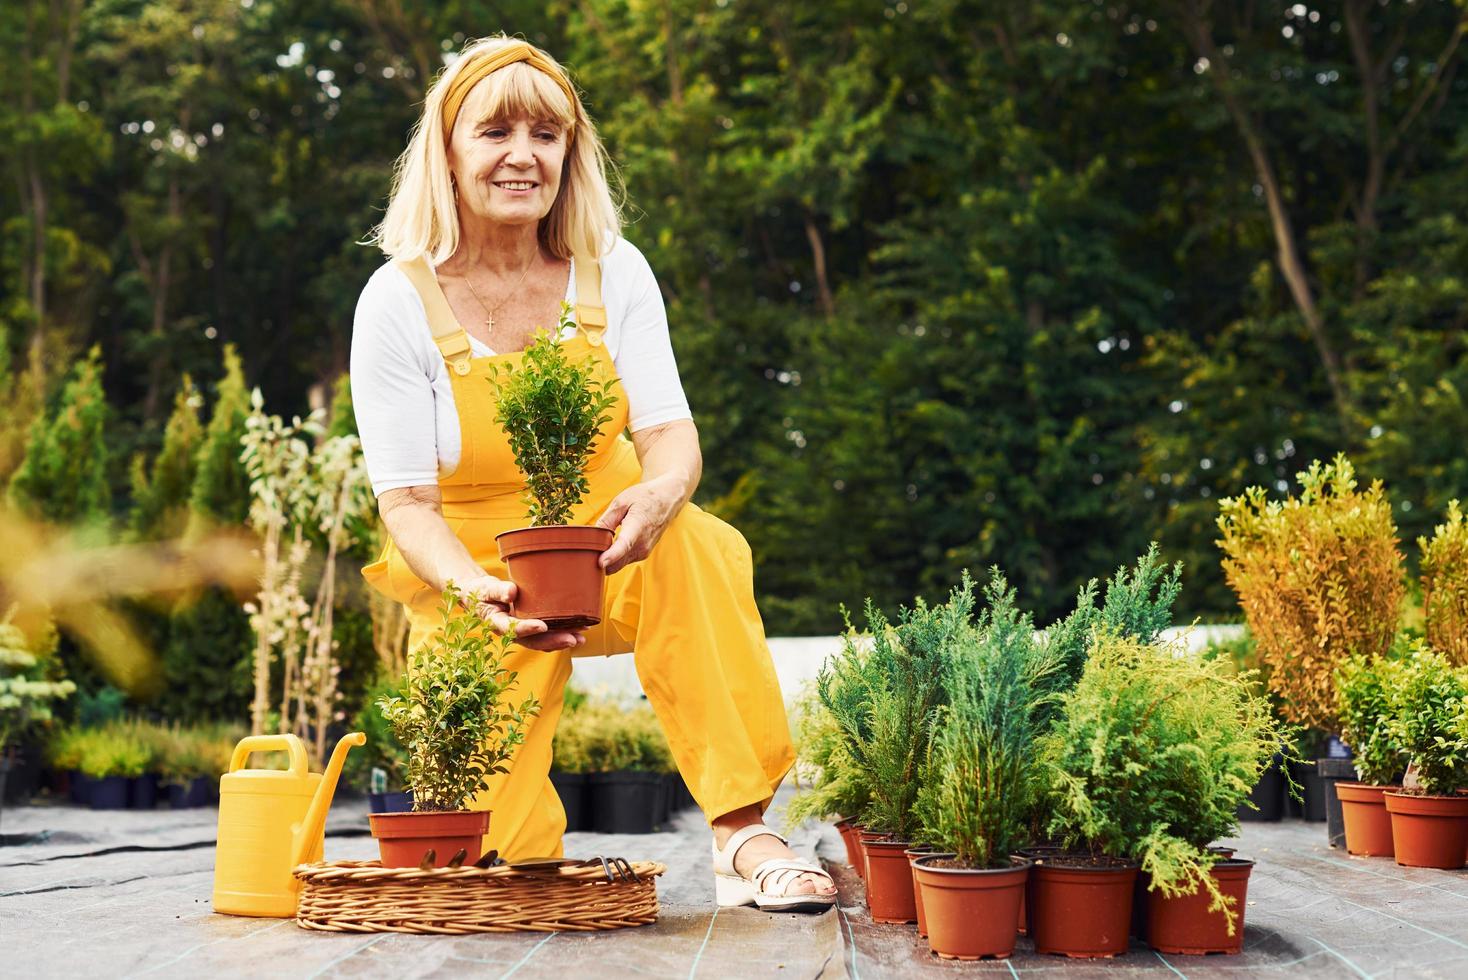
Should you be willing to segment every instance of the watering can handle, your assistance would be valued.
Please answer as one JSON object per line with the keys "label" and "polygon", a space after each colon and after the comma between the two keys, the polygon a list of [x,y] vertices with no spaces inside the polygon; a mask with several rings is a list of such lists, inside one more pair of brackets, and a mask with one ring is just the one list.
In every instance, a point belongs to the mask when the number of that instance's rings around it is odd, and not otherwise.
{"label": "watering can handle", "polygon": [[236,746],[231,757],[229,772],[234,772],[244,767],[246,761],[251,752],[285,751],[289,754],[292,773],[303,776],[308,773],[308,762],[305,747],[299,737],[293,734],[275,734],[244,737]]}

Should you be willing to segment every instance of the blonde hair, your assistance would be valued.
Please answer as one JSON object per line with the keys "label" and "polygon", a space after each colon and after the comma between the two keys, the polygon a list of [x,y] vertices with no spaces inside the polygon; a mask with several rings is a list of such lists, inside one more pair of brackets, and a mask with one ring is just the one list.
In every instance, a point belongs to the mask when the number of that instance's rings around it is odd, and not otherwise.
{"label": "blonde hair", "polygon": [[[562,260],[576,255],[599,259],[619,234],[622,224],[620,208],[613,195],[614,168],[579,97],[570,98],[575,92],[560,65],[539,49],[534,49],[564,76],[559,81],[524,61],[508,64],[475,83],[460,112],[473,112],[477,118],[526,118],[558,122],[567,131],[568,145],[557,198],[537,229],[542,246]],[[411,260],[425,255],[435,266],[449,259],[459,246],[460,229],[447,152],[449,134],[444,127],[445,101],[458,79],[477,62],[522,41],[499,34],[469,43],[456,61],[446,67],[431,86],[408,145],[397,161],[386,216],[364,243],[379,247],[391,260]]]}

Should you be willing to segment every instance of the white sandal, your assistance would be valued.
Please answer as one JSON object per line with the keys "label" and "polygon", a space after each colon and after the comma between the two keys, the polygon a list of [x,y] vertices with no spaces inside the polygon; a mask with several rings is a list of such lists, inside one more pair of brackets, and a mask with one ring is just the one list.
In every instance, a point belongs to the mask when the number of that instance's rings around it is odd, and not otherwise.
{"label": "white sandal", "polygon": [[772,836],[788,846],[786,839],[763,824],[751,824],[735,832],[722,850],[713,844],[713,856],[717,905],[722,908],[752,905],[766,911],[822,911],[836,905],[836,894],[787,894],[790,884],[804,874],[818,875],[831,881],[830,875],[815,863],[799,859],[774,858],[761,863],[754,870],[750,878],[745,878],[735,870],[734,859],[739,849],[752,838],[764,835]]}

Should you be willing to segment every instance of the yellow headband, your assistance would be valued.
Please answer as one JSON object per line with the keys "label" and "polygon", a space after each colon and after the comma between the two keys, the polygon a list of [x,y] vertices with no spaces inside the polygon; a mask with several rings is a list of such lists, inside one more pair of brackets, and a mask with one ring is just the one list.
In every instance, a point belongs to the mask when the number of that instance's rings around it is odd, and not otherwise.
{"label": "yellow headband", "polygon": [[443,121],[446,142],[450,138],[461,106],[472,87],[485,77],[503,67],[523,61],[550,77],[565,93],[574,115],[577,101],[573,88],[559,67],[538,49],[524,41],[516,40],[478,59],[474,64],[462,70],[456,75],[444,100]]}

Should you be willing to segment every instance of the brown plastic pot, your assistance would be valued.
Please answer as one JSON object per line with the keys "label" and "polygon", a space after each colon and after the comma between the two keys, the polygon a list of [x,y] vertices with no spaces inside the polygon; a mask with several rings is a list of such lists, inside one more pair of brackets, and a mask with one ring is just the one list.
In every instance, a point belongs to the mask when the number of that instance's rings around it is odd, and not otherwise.
{"label": "brown plastic pot", "polygon": [[600,624],[606,576],[599,564],[600,554],[612,545],[614,536],[612,530],[593,526],[554,525],[510,530],[496,535],[499,553],[518,592],[511,611],[515,618],[543,620],[552,631],[584,629]]}
{"label": "brown plastic pot", "polygon": [[1133,889],[1139,868],[1133,864],[1106,866],[1067,865],[1068,856],[1038,858],[1031,870],[1026,900],[1029,932],[1037,953],[1054,954],[1075,958],[1106,958],[1126,953],[1129,941]]}
{"label": "brown plastic pot", "polygon": [[858,821],[851,824],[849,852],[854,858],[852,865],[858,876],[864,883],[866,878],[866,853],[861,841],[861,836],[865,831],[865,827]]}
{"label": "brown plastic pot", "polygon": [[929,946],[940,958],[963,960],[1009,957],[1013,952],[1018,932],[1018,914],[1030,869],[1028,863],[997,869],[962,869],[937,867],[948,855],[932,854],[918,857],[913,865],[926,910]]}
{"label": "brown plastic pot", "polygon": [[387,867],[418,867],[429,849],[434,850],[434,867],[445,867],[460,848],[467,852],[461,864],[470,866],[481,857],[483,837],[488,831],[490,811],[467,811],[459,810],[368,814],[372,835],[378,839],[382,866]]}
{"label": "brown plastic pot", "polygon": [[[1064,848],[1054,845],[1033,845],[1029,847],[1017,849],[1016,853],[1011,856],[1013,860],[1018,859],[1028,861],[1039,857],[1063,853]],[[1020,935],[1027,935],[1027,914],[1028,886],[1025,895],[1021,898],[1018,929]]]}
{"label": "brown plastic pot", "polygon": [[1468,796],[1419,796],[1389,791],[1384,794],[1385,806],[1390,815],[1396,863],[1403,866],[1451,870],[1463,867],[1468,846]]}
{"label": "brown plastic pot", "polygon": [[[918,883],[915,862],[918,858],[929,855],[941,853],[938,848],[930,845],[914,845],[903,851],[909,862],[910,870],[913,880],[913,891],[918,935],[925,938],[928,934],[922,893]],[[954,856],[944,853],[945,858]]]}
{"label": "brown plastic pot", "polygon": [[857,838],[857,821],[853,818],[844,818],[837,821],[835,825],[841,836],[846,852],[848,864],[861,876],[864,870],[861,866],[862,862],[862,856],[859,842]]}
{"label": "brown plastic pot", "polygon": [[885,839],[880,835],[863,834],[863,842],[867,858],[867,877],[866,882],[868,905],[872,920],[879,923],[909,923],[917,921],[913,879],[908,858],[905,853],[911,842]]}
{"label": "brown plastic pot", "polygon": [[1387,811],[1383,797],[1385,793],[1400,788],[1395,786],[1383,786],[1339,781],[1335,787],[1341,805],[1347,853],[1359,856],[1379,856],[1390,857],[1394,855],[1394,846],[1391,816]]}
{"label": "brown plastic pot", "polygon": [[1166,898],[1159,890],[1147,893],[1147,942],[1161,953],[1196,955],[1215,953],[1238,954],[1243,949],[1247,885],[1254,862],[1243,859],[1228,859],[1215,864],[1210,872],[1225,896],[1234,900],[1231,908],[1237,915],[1234,933],[1229,935],[1228,918],[1223,911],[1208,911],[1213,898],[1207,889],[1200,887],[1192,894]]}

